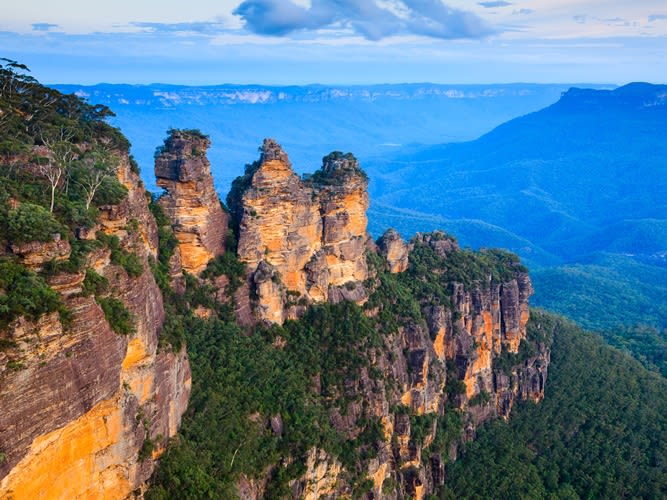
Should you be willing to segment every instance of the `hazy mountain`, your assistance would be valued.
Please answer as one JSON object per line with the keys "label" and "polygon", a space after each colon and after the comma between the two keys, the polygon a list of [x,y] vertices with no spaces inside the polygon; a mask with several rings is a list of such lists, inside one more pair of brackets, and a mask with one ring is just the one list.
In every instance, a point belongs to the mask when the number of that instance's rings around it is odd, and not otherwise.
{"label": "hazy mountain", "polygon": [[[561,268],[535,272],[538,302],[575,317],[589,326],[599,326],[606,321],[665,323],[667,318],[665,281],[661,281],[667,248],[667,170],[665,164],[667,149],[667,86],[636,83],[612,91],[571,88],[559,101],[545,109],[507,122],[475,141],[416,149],[367,163],[370,175],[377,181],[371,185],[377,223],[394,226],[405,233],[442,226],[458,235],[464,244],[505,246],[521,254],[534,268],[562,263]],[[559,291],[556,282],[567,288]]]}
{"label": "hazy mountain", "polygon": [[[425,145],[473,139],[505,121],[554,103],[570,85],[544,85],[522,84],[500,85],[449,85],[419,84],[330,87],[320,85],[283,87],[224,85],[205,87],[175,86],[156,84],[146,86],[101,84],[94,86],[58,85],[59,90],[85,97],[91,102],[109,105],[118,116],[112,121],[123,130],[133,144],[132,151],[145,171],[152,171],[153,153],[168,127],[199,128],[212,138],[210,156],[217,187],[224,195],[232,180],[243,172],[243,166],[255,159],[257,148],[265,137],[275,137],[288,151],[297,172],[312,171],[320,166],[323,153],[335,150],[352,151],[364,164],[367,157],[390,154],[408,143]],[[150,189],[156,189],[151,175],[144,175]]]}

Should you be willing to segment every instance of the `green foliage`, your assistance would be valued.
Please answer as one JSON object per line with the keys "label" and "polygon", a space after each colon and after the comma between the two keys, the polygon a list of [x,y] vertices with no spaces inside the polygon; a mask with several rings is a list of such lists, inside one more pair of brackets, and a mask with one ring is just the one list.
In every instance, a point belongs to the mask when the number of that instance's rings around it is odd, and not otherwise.
{"label": "green foliage", "polygon": [[143,442],[141,447],[139,451],[138,458],[140,462],[142,462],[151,457],[153,452],[155,449],[155,444],[153,440],[147,437]]}
{"label": "green foliage", "polygon": [[26,366],[23,362],[15,360],[11,360],[9,361],[8,361],[6,366],[9,371],[20,371],[26,368]]}
{"label": "green foliage", "polygon": [[134,324],[134,318],[130,312],[119,299],[112,297],[98,297],[96,299],[103,311],[106,319],[114,332],[123,335],[128,335],[134,333],[135,329]]}
{"label": "green foliage", "polygon": [[0,338],[0,351],[12,349],[16,348],[19,345],[14,341],[9,340]]}
{"label": "green foliage", "polygon": [[556,327],[554,316],[544,313],[538,309],[531,309],[531,313],[537,320],[528,322],[526,330],[526,339],[520,344],[518,353],[512,353],[504,349],[494,361],[494,368],[501,371],[510,377],[513,368],[522,364],[530,358],[536,355],[538,351],[538,344],[550,345],[553,341],[553,333]]}
{"label": "green foliage", "polygon": [[[113,114],[105,106],[90,106],[74,95],[66,95],[42,85],[26,74],[28,68],[14,61],[0,58],[0,107],[3,111],[0,129],[0,240],[11,240],[16,242],[37,241],[49,241],[54,233],[70,235],[80,228],[93,228],[99,213],[96,206],[119,203],[127,196],[127,189],[116,179],[115,172],[119,164],[119,156],[128,150],[129,144],[118,130],[108,125],[104,120]],[[9,210],[7,201],[12,198],[20,203],[17,209]],[[32,149],[37,145],[46,147],[48,151]]]}
{"label": "green foliage", "polygon": [[140,276],[144,271],[144,267],[140,258],[135,254],[121,248],[119,238],[114,235],[107,235],[101,232],[97,232],[97,239],[108,247],[111,251],[110,259],[112,263],[119,265],[124,268],[129,276],[135,278]]}
{"label": "green foliage", "polygon": [[431,434],[434,426],[433,425],[436,419],[436,415],[433,413],[420,415],[411,415],[410,418],[411,440],[418,446],[422,445],[427,435]]}
{"label": "green foliage", "polygon": [[129,276],[135,278],[141,276],[144,270],[143,264],[140,258],[135,254],[122,249],[113,250],[111,254],[111,261],[116,264],[122,266]]}
{"label": "green foliage", "polygon": [[209,262],[206,269],[201,274],[202,278],[207,279],[213,279],[219,276],[223,275],[227,276],[230,280],[228,291],[230,295],[241,286],[246,275],[246,269],[245,264],[239,261],[235,253],[226,252],[225,253]]}
{"label": "green foliage", "polygon": [[598,331],[607,342],[630,353],[648,368],[667,374],[667,336],[664,331],[667,326],[667,268],[626,255],[599,254],[591,257],[590,262],[539,270],[533,273],[535,289],[534,303],[572,318],[584,327]]}
{"label": "green foliage", "polygon": [[[209,136],[203,133],[198,129],[179,129],[169,128],[167,131],[168,136],[164,141],[163,145],[157,147],[154,153],[154,157],[156,158],[172,147],[173,142],[176,137],[181,137],[209,141]],[[191,152],[194,156],[199,156],[204,153],[193,148]]]}
{"label": "green foliage", "polygon": [[[214,492],[230,492],[239,473],[258,475],[281,457],[293,456],[296,465],[275,470],[269,489],[276,494],[286,488],[289,480],[301,474],[306,451],[315,446],[328,450],[353,468],[377,454],[376,444],[383,434],[378,419],[358,423],[362,430],[356,440],[349,442],[331,427],[328,409],[345,404],[343,385],[359,378],[361,369],[369,364],[362,351],[381,342],[371,322],[357,305],[345,303],[313,307],[301,321],[289,321],[282,327],[257,328],[251,336],[245,336],[233,322],[225,320],[202,320],[185,311],[177,320],[168,318],[164,330],[176,330],[186,339],[193,372],[193,388],[189,411],[176,444],[170,447],[155,478],[150,498],[161,498],[178,493],[179,497],[201,498]],[[266,423],[270,416],[281,416],[284,432],[276,435]],[[313,392],[313,379],[318,375],[322,391]],[[185,299],[189,303],[198,293],[188,290]],[[196,280],[188,279],[188,288],[197,287]],[[280,338],[285,347],[275,348]]]}
{"label": "green foliage", "polygon": [[453,443],[458,443],[463,432],[463,412],[451,404],[447,404],[444,414],[437,419],[435,436],[432,442],[424,452],[424,460],[431,454],[438,454],[446,458]]}
{"label": "green foliage", "polygon": [[53,240],[54,234],[65,234],[65,228],[54,217],[50,212],[41,206],[30,203],[22,203],[18,208],[8,211],[7,224],[7,236],[12,242],[21,243],[33,241],[48,242]]}
{"label": "green foliage", "polygon": [[[312,174],[305,174],[302,179],[308,184],[314,187],[319,188],[329,185],[337,185],[344,184],[350,175],[354,175],[361,176],[364,180],[368,181],[368,177],[365,171],[361,169],[355,156],[351,153],[343,153],[339,151],[335,151],[322,158],[323,168],[319,169]],[[324,165],[331,163],[338,165],[336,169],[325,171]]]}
{"label": "green foliage", "polygon": [[111,205],[115,205],[120,203],[127,197],[128,191],[126,187],[120,183],[116,177],[105,176],[99,188],[96,192],[93,201],[96,206]]}
{"label": "green foliage", "polygon": [[[413,250],[410,254],[410,267],[408,275],[411,279],[416,277],[415,292],[442,300],[447,294],[442,291],[442,283],[446,286],[452,282],[463,283],[468,290],[478,285],[487,288],[492,282],[499,283],[511,280],[517,272],[527,272],[526,268],[520,264],[517,256],[508,252],[497,249],[484,249],[477,252],[467,249],[453,249],[447,252],[445,257],[441,256],[428,244],[417,242]],[[428,281],[423,277],[435,274],[439,276],[440,287],[433,289]],[[435,232],[431,236],[442,234]]]}
{"label": "green foliage", "polygon": [[441,498],[579,498],[664,498],[667,493],[667,450],[664,445],[667,440],[667,380],[646,370],[639,363],[620,352],[607,346],[596,336],[582,331],[567,321],[542,313],[534,313],[530,322],[554,333],[554,341],[545,398],[539,405],[524,401],[515,406],[509,422],[496,421],[479,430],[477,440],[469,444],[464,457],[447,468],[448,483]]}
{"label": "green foliage", "polygon": [[93,269],[89,267],[86,272],[82,288],[82,295],[85,296],[95,295],[97,297],[103,295],[108,292],[109,282],[106,278],[100,275]]}
{"label": "green foliage", "polygon": [[158,202],[159,198],[155,198],[151,197],[149,208],[156,221],[158,229],[158,239],[159,243],[158,250],[158,257],[157,261],[150,260],[151,270],[163,294],[171,294],[169,273],[170,271],[170,260],[174,254],[178,243],[178,241],[173,231],[171,224],[164,211]]}
{"label": "green foliage", "polygon": [[483,390],[476,395],[472,397],[469,401],[469,406],[475,406],[484,405],[491,401],[491,395],[487,391]]}
{"label": "green foliage", "polygon": [[660,372],[663,376],[667,377],[667,329],[660,330],[654,327],[646,325],[636,325],[634,326],[622,326],[612,329],[607,329],[601,332],[602,337],[613,346],[628,352],[641,362],[646,368]]}
{"label": "green foliage", "polygon": [[235,178],[232,183],[231,188],[226,198],[226,204],[229,210],[231,217],[231,224],[238,240],[238,228],[242,215],[242,204],[241,206],[242,197],[245,192],[250,186],[254,173],[259,169],[260,161],[256,161],[251,164],[246,164],[243,175]]}
{"label": "green foliage", "polygon": [[634,257],[608,254],[598,254],[591,257],[588,262],[538,270],[533,274],[535,290],[534,303],[540,306],[572,318],[586,328],[597,330],[610,330],[622,325],[648,324],[658,328],[667,328],[667,268],[647,262],[643,262]]}
{"label": "green foliage", "polygon": [[57,293],[50,288],[42,278],[22,265],[9,260],[0,260],[0,330],[6,328],[15,319],[20,316],[24,316],[31,320],[36,320],[43,314],[59,311],[62,315],[66,315],[66,310]]}
{"label": "green foliage", "polygon": [[449,401],[454,401],[458,396],[466,393],[466,387],[464,382],[458,378],[458,371],[454,360],[447,360],[446,364],[447,370],[447,381],[445,389],[447,393]]}
{"label": "green foliage", "polygon": [[31,145],[38,141],[38,136],[65,127],[71,131],[72,140],[76,142],[89,141],[96,137],[103,136],[109,137],[116,148],[128,150],[129,144],[119,131],[106,123],[105,119],[114,115],[107,107],[89,105],[75,95],[64,95],[55,89],[43,86],[26,73],[30,72],[26,66],[4,58],[0,58],[0,106],[3,110],[3,122],[0,128],[0,143],[5,144],[4,149],[14,153],[21,148],[15,144]]}

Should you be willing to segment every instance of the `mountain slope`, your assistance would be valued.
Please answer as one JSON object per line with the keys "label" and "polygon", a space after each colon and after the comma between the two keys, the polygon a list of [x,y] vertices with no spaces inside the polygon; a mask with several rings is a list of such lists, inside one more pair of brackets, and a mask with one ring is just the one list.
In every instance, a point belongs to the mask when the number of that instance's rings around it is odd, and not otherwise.
{"label": "mountain slope", "polygon": [[552,373],[543,404],[521,403],[511,421],[492,423],[481,430],[476,441],[470,444],[462,459],[447,468],[449,483],[442,498],[545,498],[553,494],[557,498],[664,498],[667,493],[667,402],[664,395],[667,390],[667,380],[645,369],[629,357],[606,345],[598,338],[559,318],[542,316],[542,322],[550,321],[556,328],[552,353]]}
{"label": "mountain slope", "polygon": [[[434,147],[411,153],[381,165],[369,164],[370,176],[377,175],[387,184],[375,185],[371,193],[377,201],[387,205],[455,218],[480,219],[508,230],[537,244],[546,251],[564,258],[570,258],[590,250],[594,244],[584,245],[580,238],[590,237],[612,225],[640,219],[655,219],[656,224],[664,224],[667,207],[667,172],[663,167],[667,149],[667,131],[664,126],[667,115],[667,86],[633,84],[612,91],[571,89],[555,105],[504,124],[475,141]],[[578,242],[571,248],[569,241]]]}
{"label": "mountain slope", "polygon": [[[667,85],[632,84],[613,90],[570,89],[555,105],[503,124],[475,141],[431,147],[368,163],[369,174],[379,182],[371,183],[372,209],[382,213],[382,221],[410,234],[416,227],[425,231],[435,224],[448,230],[455,229],[464,245],[501,244],[520,254],[536,273],[536,302],[570,315],[589,326],[612,326],[619,322],[645,322],[664,326],[667,309],[661,282],[667,249],[667,169],[663,168],[667,152]],[[577,296],[585,299],[573,309]],[[559,292],[556,281],[567,287]],[[624,301],[631,295],[639,300]]]}

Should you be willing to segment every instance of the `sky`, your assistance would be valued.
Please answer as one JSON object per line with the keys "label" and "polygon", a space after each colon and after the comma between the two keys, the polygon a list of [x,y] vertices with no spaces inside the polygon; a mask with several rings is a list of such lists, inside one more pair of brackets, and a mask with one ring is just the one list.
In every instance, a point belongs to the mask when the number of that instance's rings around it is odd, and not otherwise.
{"label": "sky", "polygon": [[36,78],[45,83],[161,83],[207,85],[228,83],[282,85],[315,83],[344,85],[349,84],[424,82],[441,83],[626,83],[632,81],[667,83],[667,1],[661,0],[357,0],[117,0],[106,2],[83,0],[0,0],[0,55],[28,65]]}

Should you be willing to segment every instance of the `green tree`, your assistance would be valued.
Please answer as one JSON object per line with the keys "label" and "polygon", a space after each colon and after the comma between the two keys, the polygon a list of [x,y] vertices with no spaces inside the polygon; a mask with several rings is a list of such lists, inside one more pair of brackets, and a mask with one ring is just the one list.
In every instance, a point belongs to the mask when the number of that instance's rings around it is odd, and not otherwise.
{"label": "green tree", "polygon": [[76,183],[80,186],[84,193],[86,210],[89,208],[98,191],[103,185],[106,180],[114,177],[120,165],[120,160],[116,154],[111,150],[109,142],[107,141],[98,143],[89,151],[84,154],[79,163],[78,168],[75,174]]}

